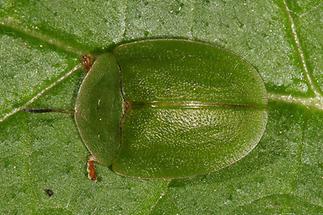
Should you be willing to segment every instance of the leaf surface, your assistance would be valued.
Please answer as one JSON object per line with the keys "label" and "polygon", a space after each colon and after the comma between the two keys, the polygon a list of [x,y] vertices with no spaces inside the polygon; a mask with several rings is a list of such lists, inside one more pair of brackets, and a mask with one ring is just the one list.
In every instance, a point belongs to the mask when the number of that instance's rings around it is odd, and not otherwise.
{"label": "leaf surface", "polygon": [[[125,0],[17,1],[0,1],[0,169],[2,173],[0,177],[0,214],[7,214],[257,214],[287,213],[302,214],[323,214],[322,146],[323,141],[322,56],[322,3],[318,0],[274,0],[270,1],[188,0],[160,1],[140,0],[130,1]],[[80,71],[79,57],[90,52],[101,52],[114,43],[148,37],[169,37],[173,36],[197,39],[218,44],[240,55],[256,67],[264,80],[270,99],[267,129],[261,141],[250,154],[238,162],[220,171],[186,180],[175,180],[170,182],[162,180],[144,180],[118,176],[107,168],[98,166],[98,173],[101,179],[97,184],[87,180],[85,163],[88,153],[81,141],[71,115],[63,113],[34,114],[20,111],[25,108],[41,107],[73,110],[77,90],[84,75]],[[54,193],[50,198],[43,189],[51,189]]]}

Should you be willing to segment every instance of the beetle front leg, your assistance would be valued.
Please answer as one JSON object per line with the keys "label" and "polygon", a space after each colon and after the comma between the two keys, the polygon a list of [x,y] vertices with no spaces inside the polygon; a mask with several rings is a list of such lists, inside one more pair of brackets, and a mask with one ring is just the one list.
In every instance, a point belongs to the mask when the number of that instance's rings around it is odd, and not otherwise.
{"label": "beetle front leg", "polygon": [[97,178],[95,168],[95,157],[92,155],[90,155],[87,162],[87,166],[88,178],[93,181],[96,182],[97,180]]}
{"label": "beetle front leg", "polygon": [[81,62],[83,66],[83,67],[86,71],[87,73],[90,70],[94,62],[94,57],[92,55],[88,54],[81,56]]}

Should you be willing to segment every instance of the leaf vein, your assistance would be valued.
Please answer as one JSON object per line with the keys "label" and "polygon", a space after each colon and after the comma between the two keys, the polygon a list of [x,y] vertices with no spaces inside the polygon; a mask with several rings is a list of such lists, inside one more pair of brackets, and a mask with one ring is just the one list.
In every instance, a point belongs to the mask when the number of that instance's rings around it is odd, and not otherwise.
{"label": "leaf vein", "polygon": [[29,100],[22,105],[13,109],[11,112],[7,113],[1,118],[0,119],[0,123],[4,122],[7,118],[11,116],[25,108],[31,104],[40,97],[46,92],[64,80],[73,74],[77,71],[82,68],[82,66],[81,64],[77,64],[76,66],[66,73],[50,84],[46,87],[41,90]]}
{"label": "leaf vein", "polygon": [[48,35],[41,33],[40,32],[31,30],[26,27],[22,26],[18,21],[10,17],[9,17],[0,22],[0,29],[8,29],[8,30],[22,34],[37,40],[41,41],[58,48],[72,54],[81,55],[87,52],[86,51],[79,48],[77,48],[67,43],[56,38],[54,38]]}
{"label": "leaf vein", "polygon": [[317,9],[321,6],[323,5],[323,2],[321,2],[317,4],[307,10],[299,15],[299,17],[303,17],[310,13],[311,12],[312,12]]}
{"label": "leaf vein", "polygon": [[152,213],[154,209],[158,204],[164,197],[167,193],[169,189],[168,189],[170,184],[172,180],[169,180],[166,185],[164,189],[159,193],[160,195],[160,196],[152,206],[151,206],[148,214],[151,214]]}
{"label": "leaf vein", "polygon": [[303,73],[308,83],[310,88],[314,93],[315,96],[318,97],[322,97],[320,90],[316,85],[311,73],[310,72],[307,65],[303,49],[299,38],[294,20],[290,10],[286,1],[287,0],[283,0],[284,5],[284,9],[287,15],[288,21],[290,25],[291,33],[294,41],[296,45],[296,49],[297,53],[299,56],[303,69]]}
{"label": "leaf vein", "polygon": [[322,96],[318,97],[308,97],[310,98],[302,97],[297,97],[290,95],[284,95],[272,93],[268,93],[268,97],[270,100],[288,103],[293,104],[300,105],[304,106],[308,108],[314,108],[322,111],[323,109],[323,98]]}
{"label": "leaf vein", "polygon": [[128,1],[125,1],[124,3],[125,7],[124,5],[123,19],[121,21],[122,34],[120,35],[122,35],[122,39],[125,39],[127,31],[127,26],[128,18],[127,14],[128,8]]}
{"label": "leaf vein", "polygon": [[305,201],[305,199],[298,196],[293,195],[288,193],[279,193],[275,194],[265,195],[261,197],[244,204],[239,205],[238,208],[240,207],[244,207],[252,204],[263,199],[269,198],[277,196],[277,197],[281,196],[279,197],[287,196],[299,199],[302,199],[303,202],[313,206],[323,208],[321,205],[315,204],[311,202],[307,201]]}

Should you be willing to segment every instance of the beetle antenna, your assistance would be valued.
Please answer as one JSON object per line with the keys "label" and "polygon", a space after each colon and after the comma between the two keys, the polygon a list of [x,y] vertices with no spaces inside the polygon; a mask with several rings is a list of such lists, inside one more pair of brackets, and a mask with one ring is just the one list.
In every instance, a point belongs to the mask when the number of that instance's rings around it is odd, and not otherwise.
{"label": "beetle antenna", "polygon": [[21,111],[31,113],[49,113],[53,112],[55,113],[59,113],[74,114],[74,110],[57,109],[45,108],[24,108],[26,109],[22,109]]}

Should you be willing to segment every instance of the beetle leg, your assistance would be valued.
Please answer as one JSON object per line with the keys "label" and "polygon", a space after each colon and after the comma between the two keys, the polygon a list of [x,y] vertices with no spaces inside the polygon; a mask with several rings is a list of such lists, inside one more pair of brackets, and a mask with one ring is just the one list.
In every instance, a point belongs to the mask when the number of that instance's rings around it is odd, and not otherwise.
{"label": "beetle leg", "polygon": [[81,61],[84,68],[87,72],[90,70],[93,64],[94,60],[93,56],[89,54],[88,54],[81,56]]}
{"label": "beetle leg", "polygon": [[97,178],[95,168],[95,157],[92,155],[90,155],[87,162],[87,166],[88,178],[93,181],[96,182],[97,180]]}

